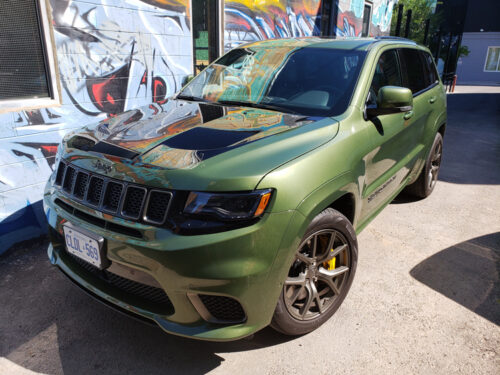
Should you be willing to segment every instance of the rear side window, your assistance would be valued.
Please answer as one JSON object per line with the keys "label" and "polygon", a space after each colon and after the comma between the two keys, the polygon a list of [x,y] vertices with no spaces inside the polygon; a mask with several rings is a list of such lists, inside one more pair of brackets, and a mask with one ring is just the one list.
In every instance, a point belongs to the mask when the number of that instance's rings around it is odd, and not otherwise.
{"label": "rear side window", "polygon": [[368,103],[370,105],[376,104],[376,98],[381,87],[390,85],[391,86],[402,86],[401,76],[398,61],[396,50],[390,50],[383,53],[380,57],[375,68],[375,71],[370,88]]}
{"label": "rear side window", "polygon": [[426,63],[420,51],[413,49],[406,48],[404,49],[400,49],[400,53],[402,68],[404,86],[410,89],[414,94],[428,87],[430,78],[427,73],[425,67]]}
{"label": "rear side window", "polygon": [[425,52],[421,52],[422,55],[425,62],[425,66],[428,86],[432,85],[438,81],[438,74],[435,67],[432,56],[429,53]]}

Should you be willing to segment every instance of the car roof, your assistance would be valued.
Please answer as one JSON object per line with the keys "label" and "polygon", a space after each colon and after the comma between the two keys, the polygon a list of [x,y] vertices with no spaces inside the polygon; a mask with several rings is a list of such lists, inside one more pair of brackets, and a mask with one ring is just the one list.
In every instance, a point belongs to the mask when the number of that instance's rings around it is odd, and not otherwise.
{"label": "car roof", "polygon": [[279,47],[302,48],[312,47],[319,48],[344,49],[357,50],[369,50],[375,45],[379,46],[392,45],[406,45],[410,47],[418,47],[417,43],[408,39],[397,37],[384,36],[380,37],[301,37],[291,38],[269,39],[250,43],[240,47],[272,47],[274,48]]}

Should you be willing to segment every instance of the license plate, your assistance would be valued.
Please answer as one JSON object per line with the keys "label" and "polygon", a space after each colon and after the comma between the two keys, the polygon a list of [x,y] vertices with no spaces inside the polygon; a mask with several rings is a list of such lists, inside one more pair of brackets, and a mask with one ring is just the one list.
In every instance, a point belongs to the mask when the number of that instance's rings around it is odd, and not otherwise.
{"label": "license plate", "polygon": [[66,248],[68,252],[99,268],[102,268],[103,261],[101,251],[103,241],[102,237],[92,237],[71,225],[72,226],[66,224],[63,227],[65,238]]}

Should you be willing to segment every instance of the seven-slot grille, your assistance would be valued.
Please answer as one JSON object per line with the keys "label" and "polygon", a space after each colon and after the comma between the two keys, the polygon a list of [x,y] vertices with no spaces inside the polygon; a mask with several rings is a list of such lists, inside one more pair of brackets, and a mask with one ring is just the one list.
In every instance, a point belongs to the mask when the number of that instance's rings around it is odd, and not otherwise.
{"label": "seven-slot grille", "polygon": [[90,173],[65,162],[61,161],[57,170],[55,184],[61,187],[63,191],[85,204],[114,215],[133,220],[140,220],[142,214],[142,220],[151,224],[162,225],[165,221],[172,196],[172,192],[155,189],[149,189],[142,186],[126,183],[108,178],[103,176]]}

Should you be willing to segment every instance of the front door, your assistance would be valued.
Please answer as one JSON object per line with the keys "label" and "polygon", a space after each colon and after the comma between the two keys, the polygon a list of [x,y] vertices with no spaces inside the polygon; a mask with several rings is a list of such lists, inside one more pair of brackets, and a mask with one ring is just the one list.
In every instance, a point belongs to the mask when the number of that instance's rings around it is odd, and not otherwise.
{"label": "front door", "polygon": [[[367,124],[370,128],[373,151],[367,155],[365,177],[363,215],[365,217],[370,215],[383,205],[395,193],[409,173],[414,159],[411,155],[415,152],[414,148],[419,142],[423,128],[418,125],[419,115],[415,117],[415,110],[421,112],[415,107],[413,111],[379,116],[373,119],[367,120]],[[376,99],[379,89],[385,86],[404,86],[404,79],[401,71],[398,52],[395,48],[383,52],[379,57],[372,80],[366,106],[376,106]]]}

